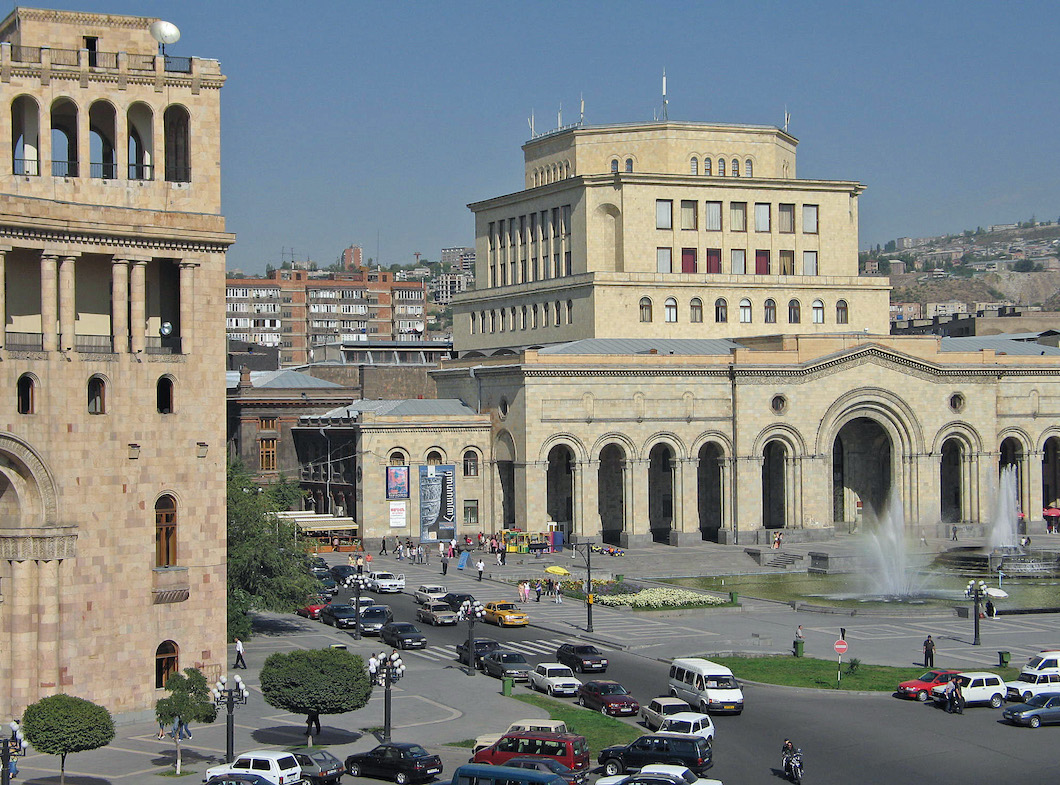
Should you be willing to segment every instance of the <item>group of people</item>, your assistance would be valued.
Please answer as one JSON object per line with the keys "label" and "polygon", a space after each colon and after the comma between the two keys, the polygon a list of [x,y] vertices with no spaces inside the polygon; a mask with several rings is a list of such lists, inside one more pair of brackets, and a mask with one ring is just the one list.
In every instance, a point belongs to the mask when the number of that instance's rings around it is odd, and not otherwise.
{"label": "group of people", "polygon": [[782,546],[783,542],[783,531],[778,531],[773,534],[771,549],[778,549]]}
{"label": "group of people", "polygon": [[539,579],[535,582],[528,580],[520,581],[517,585],[517,591],[520,602],[529,602],[531,593],[535,595],[535,601],[540,602],[543,595],[551,599],[555,604],[563,604],[563,595],[561,583],[549,577],[546,582]]}
{"label": "group of people", "polygon": [[964,698],[961,687],[960,681],[958,676],[954,676],[946,682],[943,688],[943,693],[946,699],[946,704],[945,709],[947,713],[963,714],[964,704]]}

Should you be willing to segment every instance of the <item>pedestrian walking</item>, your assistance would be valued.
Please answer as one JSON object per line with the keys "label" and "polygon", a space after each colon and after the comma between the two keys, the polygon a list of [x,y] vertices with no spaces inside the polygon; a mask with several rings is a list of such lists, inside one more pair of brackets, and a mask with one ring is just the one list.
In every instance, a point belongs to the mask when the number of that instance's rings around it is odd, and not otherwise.
{"label": "pedestrian walking", "polygon": [[964,703],[964,698],[961,684],[958,677],[954,677],[953,683],[954,687],[952,695],[954,709],[954,713],[963,715]]}
{"label": "pedestrian walking", "polygon": [[805,634],[801,625],[798,625],[795,634],[795,641],[805,641]]}
{"label": "pedestrian walking", "polygon": [[476,564],[476,568],[478,573],[478,581],[482,582],[484,570],[485,565],[480,557]]}
{"label": "pedestrian walking", "polygon": [[358,555],[356,559],[356,569],[358,575],[362,575],[364,570],[365,561],[363,555]]}
{"label": "pedestrian walking", "polygon": [[381,545],[380,550],[378,555],[388,555],[387,544],[387,540],[385,536],[381,540]]}
{"label": "pedestrian walking", "polygon": [[449,557],[446,555],[442,555],[441,560],[441,573],[444,577],[447,573],[449,561]]}
{"label": "pedestrian walking", "polygon": [[165,735],[165,723],[161,721],[159,723],[159,730],[157,735],[157,739],[160,740],[164,739]]}
{"label": "pedestrian walking", "polygon": [[554,592],[554,602],[557,604],[562,604],[563,601],[562,588],[561,584],[558,581],[555,586]]}
{"label": "pedestrian walking", "polygon": [[954,694],[956,687],[955,679],[949,679],[943,687],[943,692],[945,703],[945,709],[946,713],[953,713],[954,707]]}
{"label": "pedestrian walking", "polygon": [[243,642],[239,638],[235,638],[235,642],[236,660],[233,669],[239,669],[237,668],[247,669],[247,666],[245,662],[244,655],[245,651]]}
{"label": "pedestrian walking", "polygon": [[319,712],[315,711],[310,711],[307,715],[306,722],[307,726],[305,735],[310,736],[314,735],[312,731],[315,725],[315,735],[319,736],[321,733],[321,728],[319,716]]}
{"label": "pedestrian walking", "polygon": [[541,596],[544,590],[544,586],[540,580],[538,580],[535,586],[536,600],[540,604]]}
{"label": "pedestrian walking", "polygon": [[503,555],[499,550],[496,554],[496,562],[498,566],[503,566]]}
{"label": "pedestrian walking", "polygon": [[928,635],[923,644],[924,660],[924,667],[934,667],[935,642],[933,640],[931,635]]}
{"label": "pedestrian walking", "polygon": [[501,566],[506,566],[506,548],[502,546],[500,552]]}
{"label": "pedestrian walking", "polygon": [[955,523],[952,527],[952,538],[951,536],[952,541],[958,541],[958,528]]}

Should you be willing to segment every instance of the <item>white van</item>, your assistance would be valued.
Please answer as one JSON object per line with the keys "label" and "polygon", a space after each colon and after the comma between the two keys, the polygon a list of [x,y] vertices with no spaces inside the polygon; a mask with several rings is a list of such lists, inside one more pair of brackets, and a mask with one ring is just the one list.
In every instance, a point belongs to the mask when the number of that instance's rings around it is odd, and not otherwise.
{"label": "white van", "polygon": [[730,712],[738,714],[742,712],[744,704],[744,696],[737,681],[729,668],[705,659],[697,658],[673,659],[669,674],[669,691],[671,696],[679,698],[700,709],[703,713],[712,712]]}
{"label": "white van", "polygon": [[274,785],[296,785],[302,781],[301,768],[296,759],[290,752],[270,750],[254,750],[240,755],[233,763],[207,768],[203,781],[204,783],[212,777],[224,774],[253,774],[258,775]]}
{"label": "white van", "polygon": [[1043,650],[1036,655],[1031,657],[1028,662],[1022,669],[1020,675],[1035,676],[1035,677],[1050,674],[1060,674],[1060,651],[1054,650]]}

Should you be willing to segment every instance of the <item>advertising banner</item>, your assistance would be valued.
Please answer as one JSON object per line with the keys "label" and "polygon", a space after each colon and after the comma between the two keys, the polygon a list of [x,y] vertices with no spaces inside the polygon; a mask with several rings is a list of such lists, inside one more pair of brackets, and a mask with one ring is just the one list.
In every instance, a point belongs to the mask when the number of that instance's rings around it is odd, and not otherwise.
{"label": "advertising banner", "polygon": [[419,467],[420,535],[420,541],[447,541],[455,538],[456,499],[455,488],[455,465],[429,465]]}
{"label": "advertising banner", "polygon": [[386,499],[410,499],[410,471],[408,466],[388,466],[386,469]]}
{"label": "advertising banner", "polygon": [[407,501],[391,501],[389,504],[389,522],[390,528],[405,528],[407,525]]}

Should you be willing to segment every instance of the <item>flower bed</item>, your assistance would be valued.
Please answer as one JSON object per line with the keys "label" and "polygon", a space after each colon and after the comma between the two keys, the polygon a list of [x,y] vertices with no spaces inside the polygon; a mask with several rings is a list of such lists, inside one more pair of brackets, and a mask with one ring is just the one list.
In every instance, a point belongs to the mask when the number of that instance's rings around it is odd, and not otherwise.
{"label": "flower bed", "polygon": [[626,606],[640,610],[652,610],[711,607],[729,604],[727,599],[682,589],[654,587],[633,593],[619,594],[597,594],[594,599],[597,604],[613,607]]}

